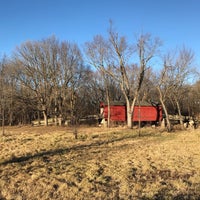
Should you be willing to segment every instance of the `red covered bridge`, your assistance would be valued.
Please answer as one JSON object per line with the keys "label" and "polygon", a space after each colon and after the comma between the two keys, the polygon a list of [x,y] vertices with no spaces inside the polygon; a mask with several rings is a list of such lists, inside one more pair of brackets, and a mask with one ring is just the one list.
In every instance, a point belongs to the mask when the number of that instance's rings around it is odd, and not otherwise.
{"label": "red covered bridge", "polygon": [[[162,108],[160,105],[151,103],[143,102],[140,105],[136,104],[134,108],[133,117],[133,122],[140,122],[138,121],[145,122],[154,123],[158,122],[162,120]],[[110,120],[116,122],[125,122],[127,121],[127,117],[126,104],[123,102],[111,102],[110,105]],[[100,105],[101,109],[101,113],[104,119],[107,121],[108,117],[108,105],[104,103],[101,103]]]}

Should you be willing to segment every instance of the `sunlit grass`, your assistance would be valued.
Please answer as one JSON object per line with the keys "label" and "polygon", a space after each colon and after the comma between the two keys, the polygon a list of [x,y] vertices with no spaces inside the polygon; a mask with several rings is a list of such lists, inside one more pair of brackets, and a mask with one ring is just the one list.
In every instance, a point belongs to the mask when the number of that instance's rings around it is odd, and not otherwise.
{"label": "sunlit grass", "polygon": [[0,138],[0,145],[1,149],[0,160],[0,199],[70,199],[176,199],[197,199],[200,195],[200,130],[195,130],[169,133],[160,131],[158,128],[145,128],[139,129],[114,128],[110,129],[97,127],[96,128],[78,127],[78,139],[74,140],[73,130],[65,127],[25,127],[6,128],[6,135]]}

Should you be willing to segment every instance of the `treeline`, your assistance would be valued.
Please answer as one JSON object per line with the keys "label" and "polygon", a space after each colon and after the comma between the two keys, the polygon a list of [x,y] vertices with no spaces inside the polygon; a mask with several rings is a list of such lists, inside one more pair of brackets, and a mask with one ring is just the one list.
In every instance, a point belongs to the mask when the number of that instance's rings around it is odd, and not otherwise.
{"label": "treeline", "polygon": [[95,36],[91,41],[85,43],[83,51],[81,51],[77,44],[65,41],[60,41],[54,36],[38,41],[27,41],[16,48],[11,58],[3,56],[0,61],[0,121],[2,126],[6,125],[29,124],[34,120],[44,120],[46,125],[48,125],[48,118],[53,118],[56,124],[58,124],[58,119],[62,119],[63,124],[67,119],[73,123],[77,123],[80,119],[89,115],[95,115],[99,113],[99,108],[100,102],[105,101],[109,104],[112,101],[125,101],[127,105],[127,125],[132,128],[132,115],[134,107],[137,101],[151,101],[161,103],[164,110],[167,121],[167,127],[170,132],[171,126],[168,118],[168,114],[188,115],[193,117],[199,115],[200,91],[200,81],[190,82],[197,74],[194,64],[194,54],[191,50],[184,47],[175,52],[173,51],[163,54],[161,49],[162,45],[160,39],[154,38],[149,34],[142,34],[138,36],[133,44],[129,44],[126,38],[118,33],[111,24],[106,38],[100,35]]}
{"label": "treeline", "polygon": [[40,41],[26,42],[19,47],[13,55],[12,59],[7,59],[4,57],[1,62],[1,81],[0,85],[1,91],[1,119],[5,125],[25,124],[29,123],[33,120],[40,119],[44,119],[46,125],[48,125],[48,118],[55,118],[55,123],[57,123],[57,118],[62,117],[63,121],[67,119],[76,117],[76,120],[83,116],[91,114],[98,113],[98,103],[102,98],[99,91],[102,88],[100,79],[98,80],[97,74],[84,64],[80,50],[76,44],[65,42],[61,42],[54,37],[51,37]]}

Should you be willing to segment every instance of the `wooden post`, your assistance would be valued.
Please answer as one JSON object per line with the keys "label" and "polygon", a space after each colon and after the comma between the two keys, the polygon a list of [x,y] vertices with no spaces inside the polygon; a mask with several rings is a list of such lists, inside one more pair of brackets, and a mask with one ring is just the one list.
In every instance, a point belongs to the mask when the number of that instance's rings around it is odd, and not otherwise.
{"label": "wooden post", "polygon": [[141,134],[141,112],[140,108],[141,110],[140,104],[140,100],[137,102],[139,102],[138,113],[138,118],[139,122],[138,120],[139,130],[139,137]]}

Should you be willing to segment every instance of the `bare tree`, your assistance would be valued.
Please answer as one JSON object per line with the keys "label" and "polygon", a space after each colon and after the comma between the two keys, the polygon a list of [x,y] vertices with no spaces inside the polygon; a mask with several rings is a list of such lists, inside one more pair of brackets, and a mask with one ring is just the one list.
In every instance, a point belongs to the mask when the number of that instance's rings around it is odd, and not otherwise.
{"label": "bare tree", "polygon": [[98,35],[94,37],[92,42],[88,42],[85,44],[86,48],[86,54],[88,58],[88,62],[98,70],[99,70],[102,77],[106,94],[106,99],[108,106],[108,113],[107,126],[110,127],[110,100],[109,81],[108,72],[110,64],[110,48],[107,41],[102,37],[102,36]]}
{"label": "bare tree", "polygon": [[17,49],[16,62],[17,65],[18,63],[18,77],[23,85],[33,92],[38,102],[38,109],[42,111],[44,118],[45,123],[46,127],[48,125],[47,112],[48,106],[50,102],[50,98],[52,90],[52,86],[50,76],[51,72],[50,67],[50,63],[51,65],[47,52],[48,54],[48,47],[45,40],[42,42],[27,42],[21,45],[21,47]]}
{"label": "bare tree", "polygon": [[[66,99],[66,96],[71,96],[75,93],[72,88],[76,79],[77,79],[82,61],[80,51],[77,46],[69,43],[65,42],[60,43],[54,36],[40,41],[28,42],[21,45],[17,50],[15,56],[15,64],[18,65],[17,76],[21,83],[33,93],[37,99],[38,104],[38,108],[43,114],[45,125],[48,125],[48,115],[53,114],[55,119],[59,113],[62,114],[62,99]],[[71,89],[70,91],[69,86]]]}
{"label": "bare tree", "polygon": [[177,108],[180,121],[180,124],[183,125],[183,121],[181,111],[180,101],[185,93],[184,86],[186,83],[192,70],[191,67],[192,61],[194,56],[191,50],[187,50],[184,46],[183,50],[182,48],[176,58],[174,54],[168,54],[165,58],[163,67],[156,82],[157,84],[156,88],[159,94],[160,101],[164,110],[166,118],[167,128],[169,132],[173,129],[170,122],[167,108],[166,103],[167,99],[171,99],[175,104],[176,108]]}
{"label": "bare tree", "polygon": [[[148,65],[151,60],[156,53],[157,50],[161,44],[160,40],[157,38],[153,39],[150,34],[140,35],[136,41],[136,45],[132,46],[128,44],[125,37],[121,37],[118,32],[114,31],[111,22],[108,34],[108,40],[106,40],[101,36],[94,38],[93,42],[87,44],[87,50],[86,52],[90,60],[92,65],[95,66],[103,72],[104,79],[106,74],[113,78],[119,84],[125,100],[127,108],[127,124],[129,128],[132,128],[132,119],[134,107],[144,79],[145,73],[149,66]],[[133,56],[134,49],[139,58],[139,63],[135,65],[130,65],[131,56]],[[137,66],[138,70],[137,72],[133,70],[133,66]]]}
{"label": "bare tree", "polygon": [[[127,124],[129,128],[132,128],[132,118],[135,105],[136,102],[144,79],[146,70],[150,67],[148,65],[150,61],[154,56],[155,56],[156,52],[161,44],[160,40],[157,38],[152,38],[150,34],[143,34],[139,36],[136,42],[136,46],[135,49],[137,53],[139,59],[138,68],[138,73],[137,73],[133,70],[130,71],[130,67],[129,69],[128,66],[127,60],[129,59],[130,55],[132,52],[130,47],[127,43],[124,37],[119,37],[118,33],[114,31],[113,30],[111,26],[109,33],[109,36],[112,47],[113,55],[117,62],[114,65],[113,69],[118,71],[118,73],[117,77],[120,83],[121,89],[124,95],[126,101],[127,111]],[[136,77],[136,80],[135,78],[134,82],[129,81],[134,77]]]}
{"label": "bare tree", "polygon": [[189,86],[188,95],[186,97],[185,101],[187,105],[187,109],[189,116],[194,116],[198,117],[200,112],[200,81],[195,82],[192,86]]}
{"label": "bare tree", "polygon": [[171,91],[174,87],[173,79],[172,78],[173,74],[170,73],[171,71],[172,66],[167,63],[166,64],[166,60],[164,61],[164,65],[163,67],[158,75],[157,79],[155,79],[156,88],[158,92],[159,96],[159,99],[165,114],[166,124],[167,122],[167,129],[169,133],[172,129],[172,126],[169,119],[169,116],[166,104],[167,97],[168,98]]}
{"label": "bare tree", "polygon": [[184,85],[188,83],[187,82],[192,74],[193,70],[192,67],[192,63],[194,59],[194,54],[191,50],[184,47],[179,51],[179,52],[174,64],[171,65],[175,66],[172,68],[173,79],[174,85],[171,95],[172,100],[173,99],[175,103],[177,108],[180,121],[180,123],[183,127],[183,121],[180,103],[182,99],[185,94],[185,89]]}
{"label": "bare tree", "polygon": [[1,108],[0,106],[1,110],[0,109],[1,115],[0,114],[1,119],[2,133],[3,136],[5,131],[5,130],[4,126],[5,128],[5,111],[6,103],[5,105],[6,100],[6,96],[5,95],[6,89],[5,74],[5,66],[7,61],[6,60],[6,56],[4,56],[4,57],[0,62],[0,93],[1,103],[0,101]]}

